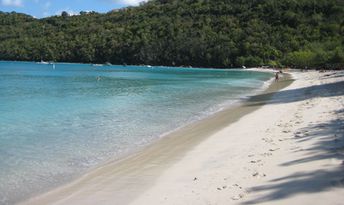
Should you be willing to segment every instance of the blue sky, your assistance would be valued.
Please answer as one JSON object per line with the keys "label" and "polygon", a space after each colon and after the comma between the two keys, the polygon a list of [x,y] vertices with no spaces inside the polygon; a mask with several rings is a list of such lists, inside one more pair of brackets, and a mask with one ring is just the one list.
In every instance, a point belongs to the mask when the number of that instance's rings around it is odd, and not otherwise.
{"label": "blue sky", "polygon": [[66,11],[71,14],[76,14],[82,11],[86,11],[107,12],[113,9],[121,8],[127,6],[136,6],[141,2],[146,0],[0,0],[0,11],[9,12],[14,11],[31,15],[37,18],[40,18],[55,15],[59,15],[62,11]]}

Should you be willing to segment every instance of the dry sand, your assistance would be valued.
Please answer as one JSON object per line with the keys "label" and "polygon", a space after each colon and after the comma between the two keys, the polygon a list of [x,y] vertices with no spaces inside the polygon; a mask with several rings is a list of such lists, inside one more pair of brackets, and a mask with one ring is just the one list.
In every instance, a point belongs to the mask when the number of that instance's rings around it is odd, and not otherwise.
{"label": "dry sand", "polygon": [[[119,162],[111,163],[93,171],[72,183],[25,202],[24,204],[83,204],[152,204],[253,204],[344,204],[344,72],[332,72],[320,73],[311,71],[303,73],[291,73],[296,80],[287,87],[277,92],[275,88],[253,99],[241,107],[224,111],[198,123],[188,126],[134,155]],[[266,98],[272,94],[272,98],[266,102]]]}

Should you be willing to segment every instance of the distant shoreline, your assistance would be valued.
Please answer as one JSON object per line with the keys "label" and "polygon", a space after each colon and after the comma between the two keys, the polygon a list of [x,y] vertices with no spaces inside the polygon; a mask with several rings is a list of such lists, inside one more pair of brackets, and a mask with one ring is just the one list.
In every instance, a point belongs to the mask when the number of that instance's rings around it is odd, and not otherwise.
{"label": "distant shoreline", "polygon": [[[302,68],[277,67],[274,68],[272,67],[257,66],[244,68],[240,67],[216,68],[218,67],[202,67],[182,66],[178,66],[156,65],[141,65],[143,64],[137,65],[128,65],[99,63],[95,63],[73,62],[62,62],[48,61],[47,60],[48,64],[53,64],[76,65],[80,64],[81,65],[86,65],[95,66],[99,65],[101,67],[113,66],[132,67],[149,67],[170,68],[175,68],[192,69],[196,69],[227,70],[239,70],[258,71],[271,72],[275,72],[279,70],[289,70],[294,71],[292,70],[301,71],[315,71],[313,70],[333,71],[344,70],[344,66],[342,69],[320,69],[322,68],[314,69],[308,69],[306,70]],[[11,63],[9,62],[24,63],[35,63],[40,64],[40,61],[18,61],[4,60],[0,60],[0,64],[2,62],[6,62]]]}
{"label": "distant shoreline", "polygon": [[[223,68],[205,67],[201,67],[181,66],[171,66],[159,65],[155,66],[149,65],[128,65],[114,64],[108,65],[104,63],[104,64],[85,63],[81,62],[56,62],[52,61],[51,60],[51,64],[56,64],[56,65],[60,64],[67,65],[88,65],[92,66],[97,65],[101,65],[100,67],[114,66],[114,67],[118,66],[119,67],[149,67],[168,68],[174,68],[193,69],[201,69],[220,70],[246,70],[255,69],[253,68],[234,68],[236,67],[228,68]],[[0,60],[0,64],[2,62],[9,63],[13,62],[20,63],[34,63],[41,64],[40,61],[14,61]],[[264,68],[259,68],[258,66],[257,70],[263,69],[264,70],[266,69]],[[45,65],[50,65],[48,64],[42,64]],[[50,61],[46,61],[49,62],[50,62]]]}

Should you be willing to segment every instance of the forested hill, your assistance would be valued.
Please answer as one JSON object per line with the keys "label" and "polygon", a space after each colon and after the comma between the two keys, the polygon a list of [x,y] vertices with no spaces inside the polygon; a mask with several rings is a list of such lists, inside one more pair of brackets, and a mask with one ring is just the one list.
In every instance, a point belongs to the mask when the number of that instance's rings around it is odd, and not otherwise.
{"label": "forested hill", "polygon": [[175,65],[206,67],[231,67],[269,65],[276,66],[280,65],[300,67],[318,67],[335,68],[344,67],[344,4],[342,0],[152,0],[137,7],[132,7],[111,11],[105,14],[82,12],[76,16],[70,16],[65,12],[60,16],[55,16],[42,19],[36,19],[25,14],[0,12],[0,60],[51,61],[124,64]]}

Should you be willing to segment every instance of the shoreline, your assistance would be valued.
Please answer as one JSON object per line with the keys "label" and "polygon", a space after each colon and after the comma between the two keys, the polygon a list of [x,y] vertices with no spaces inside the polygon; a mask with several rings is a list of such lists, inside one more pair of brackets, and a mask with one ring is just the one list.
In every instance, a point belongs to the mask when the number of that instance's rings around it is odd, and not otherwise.
{"label": "shoreline", "polygon": [[[168,69],[170,68],[191,69],[198,69],[219,70],[238,70],[245,71],[243,70],[251,71],[272,72],[274,72],[274,69],[270,68],[254,67],[250,68],[232,67],[225,68],[207,67],[200,67],[180,66],[176,66],[156,65],[156,66],[141,64],[143,65],[133,65],[111,64],[109,65],[104,63],[104,64],[91,63],[77,62],[63,62],[47,61],[43,61],[48,63],[49,64],[42,64],[45,65],[52,65],[50,63],[57,65],[87,65],[92,66],[97,65],[101,67],[106,67],[110,66],[117,67],[117,66],[122,67],[142,67],[146,68],[150,66],[154,69],[154,67],[160,68],[164,68]],[[0,63],[12,63],[10,62],[19,63],[26,63],[41,64],[41,62],[39,61],[23,61],[17,60],[19,61],[7,60],[0,60]]]}
{"label": "shoreline", "polygon": [[337,205],[344,200],[344,92],[344,71],[322,73],[314,71],[304,72],[292,72],[291,75],[295,80],[286,81],[288,86],[275,83],[274,90],[268,90],[251,98],[244,104],[238,107],[222,111],[199,122],[188,126],[162,139],[143,150],[121,161],[104,166],[67,185],[27,201],[21,204],[53,204],[57,205],[68,204],[129,204],[133,205],[150,204],[178,205],[187,204],[263,204],[267,205],[302,204],[326,204]]}
{"label": "shoreline", "polygon": [[[43,204],[47,203],[45,198],[50,198],[50,195],[60,195],[60,192],[72,192],[72,189],[78,187],[78,184],[83,184],[85,181],[92,180],[91,178],[104,174],[103,171],[108,173],[109,169],[113,169],[119,175],[126,169],[131,168],[138,160],[145,158],[144,161],[148,159],[154,159],[155,155],[159,153],[163,153],[171,144],[175,144],[177,147],[179,146],[178,150],[172,150],[168,153],[164,153],[164,158],[160,158],[159,167],[162,163],[166,164],[160,168],[159,172],[162,172],[170,164],[172,164],[184,155],[191,148],[195,146],[213,133],[219,130],[242,117],[246,114],[258,108],[259,107],[253,107],[247,106],[252,96],[247,97],[249,98],[240,102],[211,114],[211,115],[196,121],[190,123],[168,133],[156,140],[152,143],[138,150],[127,155],[120,159],[114,160],[110,160],[87,172],[70,183],[59,186],[47,192],[20,202],[17,204]],[[290,83],[289,80],[283,80],[277,83],[271,83],[263,90],[253,95],[254,96],[258,94],[275,91],[281,87],[275,85],[279,84],[286,84],[282,86],[286,86]],[[202,133],[195,139],[187,139],[197,135],[194,130],[202,127]],[[231,112],[239,107],[239,111],[232,113]],[[186,145],[184,144],[182,149],[180,147],[185,142],[189,143]],[[180,136],[186,136],[185,139],[180,139]],[[214,122],[209,126],[209,120]],[[240,109],[243,107],[247,107],[249,109]],[[140,163],[141,166],[144,166],[144,163]],[[262,72],[271,72],[265,70]],[[229,115],[229,119],[225,119]],[[37,202],[43,200],[42,203]]]}

